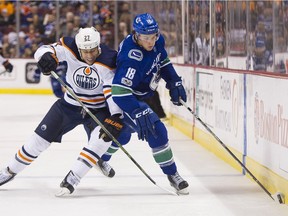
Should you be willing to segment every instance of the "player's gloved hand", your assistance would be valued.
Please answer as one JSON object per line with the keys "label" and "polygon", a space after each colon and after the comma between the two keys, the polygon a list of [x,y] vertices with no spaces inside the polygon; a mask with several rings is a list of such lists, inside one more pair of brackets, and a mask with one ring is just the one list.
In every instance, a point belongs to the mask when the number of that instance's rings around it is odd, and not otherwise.
{"label": "player's gloved hand", "polygon": [[7,72],[11,73],[13,69],[13,65],[7,60],[3,63],[3,65],[5,68]]}
{"label": "player's gloved hand", "polygon": [[[123,127],[122,119],[120,118],[121,116],[121,114],[115,114],[105,119],[103,125],[111,134],[115,138],[117,139],[119,137],[121,130]],[[106,142],[112,141],[112,139],[106,134],[102,128],[101,128],[99,132],[99,138],[101,138]]]}
{"label": "player's gloved hand", "polygon": [[134,118],[139,129],[138,134],[138,139],[143,140],[148,138],[149,131],[155,137],[157,137],[155,129],[155,122],[160,118],[157,118],[157,116],[150,107],[146,106],[147,107],[142,107],[137,109],[132,112],[132,118]]}
{"label": "player's gloved hand", "polygon": [[169,89],[170,99],[174,105],[180,106],[182,105],[179,99],[181,98],[185,103],[187,100],[187,98],[185,90],[182,84],[181,78],[180,80],[172,82],[168,82],[166,85],[166,88]]}
{"label": "player's gloved hand", "polygon": [[40,60],[39,60],[37,65],[41,72],[45,75],[50,75],[51,73],[51,71],[55,71],[59,63],[58,59],[55,54],[50,52],[45,52],[47,53],[44,53]]}

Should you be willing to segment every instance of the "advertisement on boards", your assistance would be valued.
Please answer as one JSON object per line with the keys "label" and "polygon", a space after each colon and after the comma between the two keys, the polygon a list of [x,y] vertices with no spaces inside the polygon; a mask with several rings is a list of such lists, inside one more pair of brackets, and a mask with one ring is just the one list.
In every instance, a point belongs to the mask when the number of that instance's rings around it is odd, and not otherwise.
{"label": "advertisement on boards", "polygon": [[243,74],[222,72],[198,68],[196,72],[196,108],[197,114],[205,123],[226,145],[234,148],[243,154],[243,134],[244,122],[243,118],[244,114],[243,85]]}
{"label": "advertisement on boards", "polygon": [[251,157],[258,162],[269,168],[279,175],[288,177],[288,103],[287,99],[288,87],[286,79],[256,76],[250,75],[247,83],[247,131],[250,131],[247,134],[247,156]]}

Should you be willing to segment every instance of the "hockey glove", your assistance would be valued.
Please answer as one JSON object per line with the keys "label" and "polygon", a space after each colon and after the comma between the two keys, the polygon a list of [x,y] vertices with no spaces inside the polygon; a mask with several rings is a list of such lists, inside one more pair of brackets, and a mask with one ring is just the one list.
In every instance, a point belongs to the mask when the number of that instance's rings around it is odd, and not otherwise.
{"label": "hockey glove", "polygon": [[55,71],[59,63],[57,58],[55,54],[50,52],[46,52],[41,58],[38,62],[37,66],[44,75],[50,75],[51,73],[51,71]]}
{"label": "hockey glove", "polygon": [[167,89],[168,87],[171,100],[174,105],[181,106],[180,99],[179,101],[180,97],[185,103],[187,100],[187,98],[185,90],[182,84],[182,83],[181,79],[175,82],[168,82],[166,85],[166,87]]}
{"label": "hockey glove", "polygon": [[3,65],[5,68],[7,72],[11,73],[13,69],[13,65],[7,60],[3,63]]}
{"label": "hockey glove", "polygon": [[[103,125],[111,134],[115,138],[117,139],[119,137],[121,130],[123,127],[122,119],[120,118],[121,116],[121,114],[115,114],[105,119]],[[102,128],[100,129],[99,138],[102,138],[105,142],[109,142],[113,140],[106,134]]]}
{"label": "hockey glove", "polygon": [[132,114],[132,119],[133,117],[136,121],[136,122],[138,129],[138,139],[143,140],[147,140],[149,132],[150,134],[151,132],[154,137],[157,137],[155,129],[155,122],[160,118],[157,118],[157,116],[152,110],[150,107],[146,106],[146,107],[139,108],[133,111]]}

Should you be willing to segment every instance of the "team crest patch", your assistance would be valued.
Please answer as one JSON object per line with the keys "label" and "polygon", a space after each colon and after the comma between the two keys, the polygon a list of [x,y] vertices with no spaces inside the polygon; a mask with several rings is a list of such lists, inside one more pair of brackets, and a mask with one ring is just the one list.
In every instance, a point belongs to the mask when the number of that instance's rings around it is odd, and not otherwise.
{"label": "team crest patch", "polygon": [[73,76],[73,80],[76,85],[80,88],[90,90],[96,89],[100,84],[100,78],[95,68],[91,67],[84,66],[79,68],[74,72]]}
{"label": "team crest patch", "polygon": [[128,54],[128,57],[132,59],[134,59],[138,61],[142,61],[143,57],[143,55],[142,51],[141,51],[137,49],[131,49]]}

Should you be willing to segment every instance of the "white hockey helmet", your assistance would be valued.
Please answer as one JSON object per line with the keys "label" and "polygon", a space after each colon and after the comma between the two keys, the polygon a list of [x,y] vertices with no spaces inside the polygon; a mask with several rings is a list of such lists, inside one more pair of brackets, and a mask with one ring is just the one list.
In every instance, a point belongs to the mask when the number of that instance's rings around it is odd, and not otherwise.
{"label": "white hockey helmet", "polygon": [[80,28],[78,32],[75,37],[75,41],[78,48],[79,49],[92,49],[98,47],[100,54],[100,33],[93,27],[89,27],[85,28]]}

